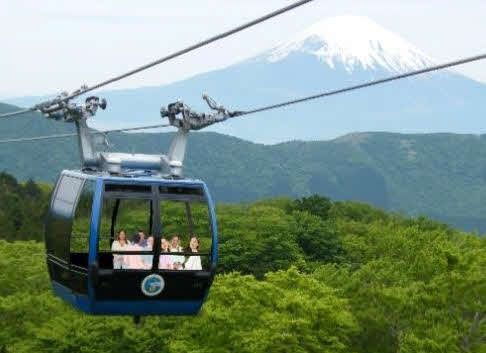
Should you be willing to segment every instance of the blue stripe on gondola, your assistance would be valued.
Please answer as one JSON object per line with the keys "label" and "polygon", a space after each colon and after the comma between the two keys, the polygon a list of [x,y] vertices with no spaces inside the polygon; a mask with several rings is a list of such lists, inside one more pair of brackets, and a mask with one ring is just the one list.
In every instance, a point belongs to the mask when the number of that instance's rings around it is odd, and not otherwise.
{"label": "blue stripe on gondola", "polygon": [[206,198],[208,203],[208,207],[210,215],[211,224],[212,238],[212,258],[211,265],[215,267],[218,261],[218,229],[214,203],[207,187],[205,183],[203,183],[203,187]]}
{"label": "blue stripe on gondola", "polygon": [[62,285],[55,281],[52,281],[52,285],[54,293],[59,297],[65,301],[69,303],[74,307],[84,312],[89,313],[90,311],[90,301],[87,295],[77,295],[72,292],[72,290]]}
{"label": "blue stripe on gondola", "polygon": [[86,313],[104,315],[194,315],[200,311],[204,300],[176,300],[166,301],[144,300],[131,301],[125,300],[97,301],[92,303],[88,296],[75,294],[68,288],[54,281],[52,282],[54,293],[77,309]]}
{"label": "blue stripe on gondola", "polygon": [[192,301],[186,300],[160,301],[150,300],[145,301],[97,301],[93,309],[95,313],[99,314],[122,315],[158,315],[162,314],[167,315],[194,315],[199,312],[203,304],[203,300],[194,300]]}
{"label": "blue stripe on gondola", "polygon": [[[89,250],[88,263],[92,265],[96,264],[98,255],[98,245],[99,231],[101,215],[101,210],[103,191],[103,180],[100,178],[96,180],[95,190],[93,198],[91,218],[89,240]],[[95,300],[95,289],[93,285],[92,281],[88,276],[88,291],[91,305],[93,305]]]}

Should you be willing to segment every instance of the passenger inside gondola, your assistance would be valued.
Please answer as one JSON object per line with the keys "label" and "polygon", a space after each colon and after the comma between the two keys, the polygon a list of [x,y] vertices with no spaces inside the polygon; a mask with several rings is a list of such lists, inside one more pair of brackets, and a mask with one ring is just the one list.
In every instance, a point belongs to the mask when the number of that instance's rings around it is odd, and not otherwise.
{"label": "passenger inside gondola", "polygon": [[[172,255],[171,258],[172,256],[173,269],[177,270],[181,270],[183,269],[183,265],[185,261],[185,257],[182,255]],[[171,243],[170,252],[183,252],[183,250],[180,244],[180,240],[178,235],[174,235],[171,240]]]}
{"label": "passenger inside gondola", "polygon": [[[127,268],[128,269],[145,269],[145,265],[141,255],[139,254],[126,254],[128,255],[124,255]],[[127,251],[134,251],[132,252],[144,251],[145,249],[137,243],[133,243],[128,246]]]}
{"label": "passenger inside gondola", "polygon": [[[113,252],[121,251],[134,252],[148,252],[145,254],[113,254],[113,269],[124,269],[147,270],[152,268],[153,256],[154,236],[151,235],[145,239],[145,233],[141,230],[138,231],[135,241],[133,243],[127,240],[125,231],[122,228],[117,234],[117,238],[113,242],[111,248]],[[200,255],[196,255],[199,251],[200,242],[197,236],[191,236],[187,250],[183,248],[179,235],[173,235],[169,243],[166,237],[161,238],[161,249],[158,268],[168,270],[202,270],[202,263]],[[185,256],[182,254],[170,254],[173,253],[194,253],[194,256]],[[145,247],[140,244],[146,243]]]}
{"label": "passenger inside gondola", "polygon": [[[126,235],[125,231],[122,229],[118,231],[117,238],[117,239],[113,241],[111,248],[112,251],[125,251],[129,248],[130,242],[126,239]],[[125,260],[125,256],[121,254],[113,254],[113,268],[116,269],[123,269],[127,268],[127,265]]]}
{"label": "passenger inside gondola", "polygon": [[170,249],[170,245],[169,241],[165,238],[161,238],[161,254],[159,258],[159,269],[173,269],[173,266],[172,257],[169,253]]}
{"label": "passenger inside gondola", "polygon": [[147,246],[147,239],[145,234],[143,230],[140,229],[135,236],[134,239],[133,243],[135,243],[144,248]]}
{"label": "passenger inside gondola", "polygon": [[[184,266],[185,271],[186,270],[202,270],[202,267],[201,260],[200,256],[189,256],[189,257]],[[199,241],[197,237],[196,236],[192,236],[190,240],[188,252],[197,253],[198,253],[199,247]]]}
{"label": "passenger inside gondola", "polygon": [[[143,264],[145,269],[151,269],[152,267],[153,255],[151,254],[144,255],[146,254],[142,255],[141,254]],[[153,236],[149,236],[147,239],[147,244],[144,250],[148,251],[152,251],[154,242],[154,238]]]}

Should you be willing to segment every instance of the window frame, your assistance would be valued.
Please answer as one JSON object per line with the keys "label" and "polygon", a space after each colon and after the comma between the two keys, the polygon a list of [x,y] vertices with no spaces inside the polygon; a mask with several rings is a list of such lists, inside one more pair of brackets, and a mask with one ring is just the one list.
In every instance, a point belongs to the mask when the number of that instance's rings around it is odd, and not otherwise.
{"label": "window frame", "polygon": [[[133,272],[148,271],[175,271],[179,272],[182,270],[166,270],[158,269],[158,265],[161,249],[162,226],[160,204],[163,201],[179,201],[185,204],[193,202],[198,202],[204,204],[207,209],[207,215],[209,224],[208,231],[210,236],[211,244],[208,251],[195,253],[183,251],[184,252],[171,252],[170,255],[196,256],[207,257],[210,265],[213,257],[212,248],[212,244],[214,238],[210,208],[203,185],[169,185],[161,183],[153,182],[141,185],[151,184],[151,192],[113,191],[106,191],[106,185],[122,186],[135,185],[137,184],[124,183],[123,181],[114,181],[106,180],[103,186],[103,192],[101,200],[100,215],[103,214],[104,199],[117,199],[122,200],[126,199],[139,200],[150,200],[152,213],[151,217],[152,221],[152,231],[154,238],[154,245],[152,250],[146,251],[113,251],[109,250],[100,252],[99,247],[101,239],[101,226],[99,230],[97,245],[97,256],[99,260],[100,254],[121,255],[153,255],[152,269],[113,269],[113,271]],[[198,191],[187,193],[176,193],[172,194],[160,192],[162,188],[171,189],[175,188],[184,189],[193,189]],[[111,216],[111,229],[114,229],[113,219],[115,221],[115,226],[117,217]],[[199,271],[209,271],[210,269],[196,270]],[[187,222],[190,222],[188,217]]]}

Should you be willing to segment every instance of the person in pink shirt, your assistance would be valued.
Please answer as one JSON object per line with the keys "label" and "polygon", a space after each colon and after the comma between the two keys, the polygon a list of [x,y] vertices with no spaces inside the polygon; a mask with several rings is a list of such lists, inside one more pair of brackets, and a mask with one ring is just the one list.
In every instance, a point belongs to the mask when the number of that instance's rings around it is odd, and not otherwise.
{"label": "person in pink shirt", "polygon": [[170,245],[167,239],[163,238],[161,240],[161,254],[159,258],[159,269],[173,269],[173,265],[172,256],[168,255],[170,251]]}
{"label": "person in pink shirt", "polygon": [[[145,265],[140,254],[134,254],[132,255],[123,255],[125,256],[125,260],[126,268],[129,269],[145,269]],[[135,243],[132,244],[127,246],[127,251],[141,251],[145,250],[144,248],[139,245]]]}

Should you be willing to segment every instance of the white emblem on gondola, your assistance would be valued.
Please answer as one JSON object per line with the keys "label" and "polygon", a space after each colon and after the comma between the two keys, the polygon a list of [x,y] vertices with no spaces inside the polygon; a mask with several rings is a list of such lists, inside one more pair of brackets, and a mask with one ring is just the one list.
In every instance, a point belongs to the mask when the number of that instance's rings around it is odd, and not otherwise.
{"label": "white emblem on gondola", "polygon": [[143,293],[147,296],[155,296],[161,293],[164,288],[165,284],[164,280],[160,275],[156,274],[152,274],[144,278],[141,284],[141,289]]}

